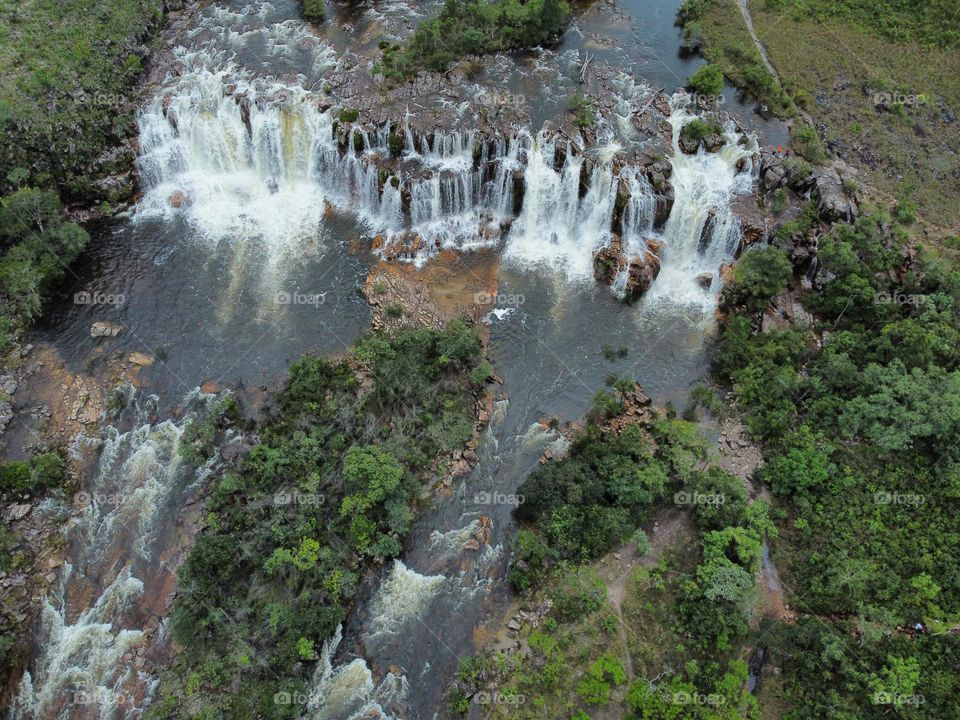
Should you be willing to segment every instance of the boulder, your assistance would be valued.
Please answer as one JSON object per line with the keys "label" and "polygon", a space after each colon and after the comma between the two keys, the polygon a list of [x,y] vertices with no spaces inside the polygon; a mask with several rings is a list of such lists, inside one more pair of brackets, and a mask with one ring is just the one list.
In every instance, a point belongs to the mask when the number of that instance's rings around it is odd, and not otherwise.
{"label": "boulder", "polygon": [[146,353],[139,351],[135,351],[128,356],[128,362],[138,366],[152,366],[156,362],[154,358]]}
{"label": "boulder", "polygon": [[620,238],[614,235],[614,239],[611,245],[600,248],[594,255],[593,266],[593,272],[595,280],[606,285],[612,285],[616,278],[620,268],[624,260]]}
{"label": "boulder", "polygon": [[175,208],[180,208],[189,204],[189,198],[187,194],[181,190],[177,190],[168,197],[168,203]]}
{"label": "boulder", "polygon": [[738,218],[741,234],[740,243],[737,249],[737,254],[747,247],[767,239],[768,233],[766,221],[757,203],[756,197],[752,195],[745,195],[736,198],[731,204],[731,209]]}
{"label": "boulder", "polygon": [[681,151],[687,154],[695,154],[700,147],[701,141],[690,138],[687,134],[681,133],[679,137],[678,144]]}
{"label": "boulder", "polygon": [[383,243],[381,248],[383,257],[387,260],[393,261],[399,259],[413,259],[421,249],[423,242],[420,235],[411,231],[406,231],[390,237],[385,240],[380,236],[374,239],[374,245],[378,244],[378,240]]}
{"label": "boulder", "polygon": [[640,256],[631,257],[629,261],[627,281],[624,290],[626,297],[632,299],[638,298],[647,291],[659,273],[661,265],[660,256],[650,251]]}
{"label": "boulder", "polygon": [[706,272],[698,275],[696,281],[699,286],[705,290],[709,290],[712,284],[713,278],[713,273]]}
{"label": "boulder", "polygon": [[703,144],[707,151],[713,153],[717,152],[725,145],[725,138],[720,134],[711,134],[704,139]]}
{"label": "boulder", "polygon": [[616,281],[622,270],[626,269],[626,279],[623,289],[625,299],[636,299],[646,292],[659,273],[660,269],[660,253],[663,245],[654,239],[647,240],[646,252],[627,258],[620,236],[614,235],[610,245],[599,249],[594,256],[594,276],[597,281],[612,286]]}
{"label": "boulder", "polygon": [[710,244],[716,224],[716,208],[711,208],[708,212],[708,216],[702,228],[698,245],[698,252],[703,253]]}
{"label": "boulder", "polygon": [[92,338],[115,337],[121,334],[124,328],[121,324],[107,321],[96,321],[91,325],[90,334]]}
{"label": "boulder", "polygon": [[658,229],[662,228],[667,221],[671,213],[675,199],[674,189],[668,181],[662,190],[655,195],[654,220],[654,227]]}
{"label": "boulder", "polygon": [[813,175],[813,186],[820,217],[828,222],[851,221],[858,215],[859,211],[856,200],[848,196],[844,188],[844,181],[840,174],[835,166],[816,168]]}

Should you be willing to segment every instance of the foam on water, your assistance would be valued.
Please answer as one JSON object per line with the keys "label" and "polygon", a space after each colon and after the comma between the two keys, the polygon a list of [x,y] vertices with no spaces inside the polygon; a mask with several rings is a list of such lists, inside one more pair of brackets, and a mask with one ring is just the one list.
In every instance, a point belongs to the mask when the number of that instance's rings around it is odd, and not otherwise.
{"label": "foam on water", "polygon": [[342,627],[338,627],[335,635],[324,643],[317,669],[312,680],[310,693],[306,701],[306,716],[314,720],[394,720],[385,708],[400,702],[406,697],[408,686],[406,678],[389,672],[379,684],[375,683],[372,674],[364,661],[358,658],[344,665],[334,666],[333,655],[342,639]]}
{"label": "foam on water", "polygon": [[394,635],[404,629],[409,622],[422,619],[433,600],[447,581],[443,575],[422,575],[410,569],[400,560],[395,560],[393,565],[371,606],[371,620],[369,626],[369,636],[373,638],[386,635]]}

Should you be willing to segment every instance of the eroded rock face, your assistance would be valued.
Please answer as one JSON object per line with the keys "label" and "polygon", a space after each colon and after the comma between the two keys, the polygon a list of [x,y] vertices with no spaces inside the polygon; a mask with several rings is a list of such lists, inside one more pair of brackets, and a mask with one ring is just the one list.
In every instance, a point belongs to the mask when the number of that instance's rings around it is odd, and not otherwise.
{"label": "eroded rock face", "polygon": [[659,274],[661,264],[660,255],[662,251],[662,243],[651,238],[647,240],[647,253],[627,257],[620,237],[615,234],[610,245],[598,250],[594,257],[594,276],[597,281],[611,286],[615,283],[622,270],[626,269],[626,279],[623,289],[625,299],[636,299],[644,294]]}
{"label": "eroded rock face", "polygon": [[747,247],[766,240],[768,236],[768,230],[766,221],[758,205],[756,197],[752,195],[747,195],[736,198],[730,207],[739,219],[741,235],[741,241],[737,250],[737,254]]}
{"label": "eroded rock face", "polygon": [[662,190],[656,193],[655,197],[654,220],[654,227],[658,229],[664,227],[672,211],[675,200],[675,195],[674,190],[671,184],[667,182]]}
{"label": "eroded rock face", "polygon": [[828,222],[851,221],[859,214],[859,209],[856,199],[847,193],[845,187],[845,181],[852,178],[852,171],[844,165],[837,163],[828,167],[814,169],[813,177],[813,186],[820,217]]}

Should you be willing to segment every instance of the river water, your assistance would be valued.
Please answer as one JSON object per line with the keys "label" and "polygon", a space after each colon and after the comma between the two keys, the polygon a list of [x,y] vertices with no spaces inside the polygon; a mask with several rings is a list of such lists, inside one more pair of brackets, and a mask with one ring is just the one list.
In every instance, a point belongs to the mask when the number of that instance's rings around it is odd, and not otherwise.
{"label": "river water", "polygon": [[[751,146],[728,145],[721,153],[684,156],[676,150],[676,136],[688,112],[682,98],[673,98],[675,208],[663,227],[654,227],[651,189],[632,167],[614,167],[613,154],[644,146],[630,128],[629,113],[661,87],[673,91],[703,61],[678,55],[677,0],[629,0],[581,7],[573,27],[554,50],[493,58],[461,88],[464,98],[507,89],[527,105],[529,121],[483,149],[484,173],[473,167],[474,136],[469,124],[437,133],[431,143],[406,134],[402,176],[380,188],[373,159],[385,154],[389,131],[401,129],[402,116],[349,139],[358,152],[339,153],[332,112],[317,106],[317,89],[341,71],[363,65],[382,37],[403,37],[417,19],[434,13],[438,5],[391,1],[357,9],[338,4],[317,34],[299,21],[293,1],[205,3],[171,51],[179,71],[148,91],[139,118],[143,196],[133,212],[100,226],[73,279],[35,332],[36,341],[52,345],[74,372],[82,372],[118,353],[146,352],[157,360],[127,394],[127,409],[105,420],[99,462],[80,483],[90,497],[69,529],[69,564],[42,612],[36,650],[12,711],[12,718],[137,718],[149,703],[166,643],[164,602],[187,544],[181,516],[212,464],[195,473],[182,466],[175,451],[185,422],[224,386],[244,392],[279,381],[288,363],[304,352],[339,353],[370,326],[370,311],[359,291],[371,263],[370,238],[414,230],[460,252],[491,245],[500,251],[499,303],[490,314],[489,355],[503,383],[503,396],[477,450],[481,463],[419,518],[399,560],[365,583],[359,605],[339,636],[327,643],[303,714],[320,719],[383,718],[431,719],[437,714],[459,658],[474,651],[486,628],[494,630],[511,598],[504,577],[514,525],[508,500],[556,436],[536,422],[544,418],[575,419],[584,413],[609,374],[633,375],[656,401],[682,405],[691,386],[705,377],[717,282],[705,291],[695,279],[732,258],[740,235],[729,202],[752,189]],[[585,53],[610,66],[616,109],[601,121],[603,142],[554,165],[557,139],[539,129],[563,109]],[[665,243],[661,275],[643,300],[630,306],[590,278],[593,252],[608,241],[617,186],[630,188],[621,234],[634,251],[651,235]],[[765,143],[782,141],[782,129],[753,115],[749,104],[727,90],[724,104]],[[107,341],[90,338],[95,321],[119,322],[125,330]],[[516,217],[509,177],[523,174],[525,195]],[[76,293],[121,298],[112,304],[76,303]],[[701,232],[712,210],[715,226],[707,247],[700,247]],[[584,156],[592,161],[588,188],[579,185]],[[624,356],[606,359],[603,346],[626,349]],[[410,211],[401,209],[400,189],[410,190]]]}

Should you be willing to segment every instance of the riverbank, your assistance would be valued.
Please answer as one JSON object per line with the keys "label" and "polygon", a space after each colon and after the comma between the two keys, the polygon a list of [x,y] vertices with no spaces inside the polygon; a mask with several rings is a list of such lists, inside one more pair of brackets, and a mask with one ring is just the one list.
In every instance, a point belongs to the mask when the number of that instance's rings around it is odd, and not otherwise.
{"label": "riverbank", "polygon": [[[860,15],[843,3],[831,14],[805,13],[798,2],[767,3],[757,0],[740,3],[749,14],[757,37],[781,82],[765,83],[757,79],[767,74],[735,0],[690,0],[700,50],[734,82],[756,92],[761,99],[777,104],[767,87],[782,88],[796,112],[811,118],[822,141],[831,154],[863,170],[864,182],[882,194],[887,205],[900,199],[915,204],[934,232],[942,236],[956,235],[960,224],[960,161],[954,149],[960,145],[960,83],[953,69],[960,64],[960,50],[948,41],[938,46],[936,38],[947,37],[957,27],[957,18],[943,17],[938,33],[923,33],[904,20],[887,22],[880,31],[866,17],[881,21],[887,17],[882,11]],[[903,11],[906,16],[926,14],[926,22],[932,15],[919,5]]]}
{"label": "riverbank", "polygon": [[164,19],[164,5],[158,0],[102,0],[93,7],[80,10],[69,5],[30,2],[3,10],[9,15],[0,55],[0,68],[7,80],[0,95],[0,125],[6,141],[0,154],[0,187],[6,192],[22,184],[57,188],[67,202],[109,207],[129,200],[134,187],[126,181],[136,153],[127,142],[135,136],[134,114],[136,103],[131,92],[138,82]]}

